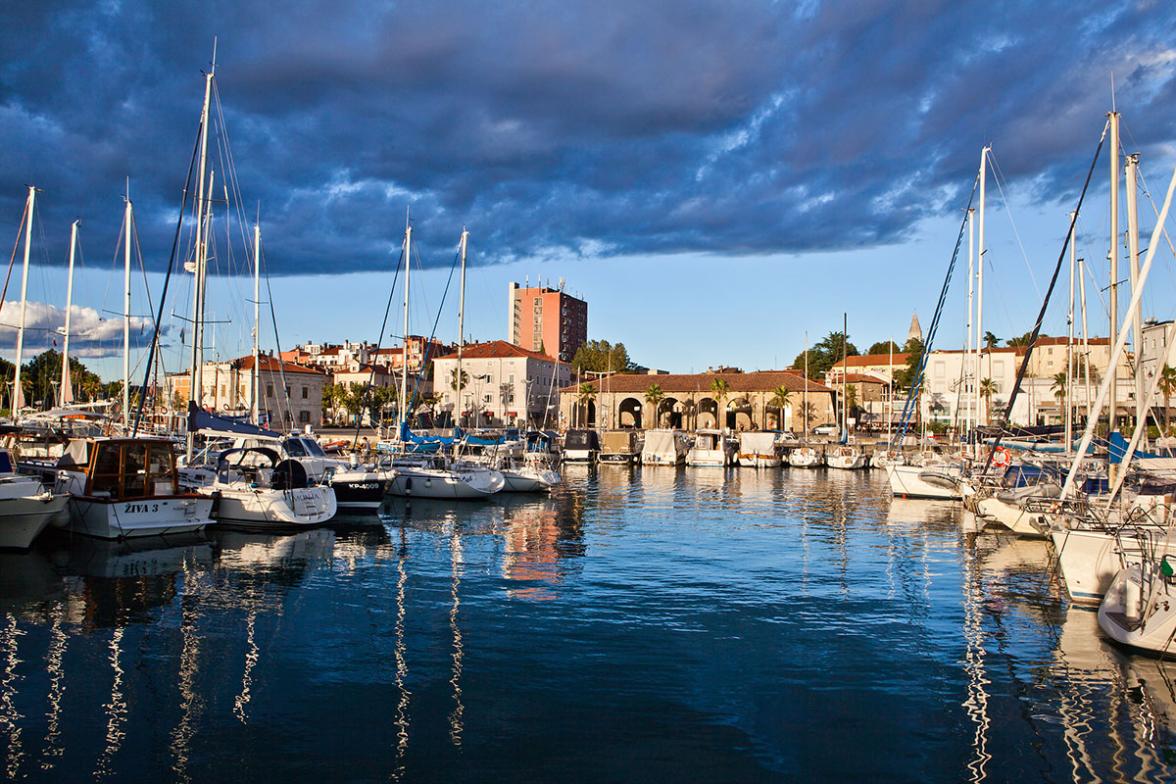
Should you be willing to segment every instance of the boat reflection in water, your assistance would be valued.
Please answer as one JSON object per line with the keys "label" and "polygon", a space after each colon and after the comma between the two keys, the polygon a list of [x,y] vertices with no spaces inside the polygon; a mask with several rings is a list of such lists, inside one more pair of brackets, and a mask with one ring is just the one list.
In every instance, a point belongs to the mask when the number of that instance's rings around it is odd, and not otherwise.
{"label": "boat reflection in water", "polygon": [[[601,468],[539,498],[501,496],[478,506],[396,498],[372,521],[288,536],[211,530],[204,536],[126,543],[55,538],[24,554],[0,554],[0,776],[18,780],[148,779],[191,781],[247,779],[463,780],[492,777],[578,781],[598,779],[604,758],[617,779],[638,768],[659,780],[1174,780],[1176,705],[1166,664],[1125,655],[1101,641],[1094,614],[1069,607],[1052,572],[1047,544],[978,533],[959,504],[889,501],[882,474]],[[843,727],[852,724],[855,742],[846,746],[843,733],[809,732],[798,742],[796,727]],[[641,749],[617,755],[637,738]]]}

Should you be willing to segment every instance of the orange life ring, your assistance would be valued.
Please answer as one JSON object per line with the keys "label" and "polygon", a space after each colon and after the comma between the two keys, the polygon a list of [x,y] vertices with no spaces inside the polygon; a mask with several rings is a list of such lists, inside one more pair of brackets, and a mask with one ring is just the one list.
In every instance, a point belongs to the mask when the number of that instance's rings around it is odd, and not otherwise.
{"label": "orange life ring", "polygon": [[996,466],[1000,468],[1007,468],[1010,463],[1010,456],[1008,450],[1003,447],[998,447],[995,451],[993,461]]}

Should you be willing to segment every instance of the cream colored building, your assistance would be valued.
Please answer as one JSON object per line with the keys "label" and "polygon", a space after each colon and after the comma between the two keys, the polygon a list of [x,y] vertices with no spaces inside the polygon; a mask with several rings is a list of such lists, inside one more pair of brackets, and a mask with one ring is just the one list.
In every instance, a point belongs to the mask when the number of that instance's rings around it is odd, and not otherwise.
{"label": "cream colored building", "polygon": [[[260,358],[259,412],[276,427],[295,428],[307,425],[318,427],[322,421],[322,392],[330,377],[318,370],[263,354]],[[202,386],[201,407],[217,413],[241,414],[250,411],[254,372],[254,360],[252,355],[228,361],[205,363],[202,372]],[[167,375],[167,397],[176,411],[186,411],[190,390],[190,379],[187,372]]]}
{"label": "cream colored building", "polygon": [[434,390],[441,399],[437,411],[446,412],[466,426],[542,426],[546,420],[548,426],[554,426],[559,389],[571,381],[569,366],[541,353],[529,350],[501,340],[464,345],[462,352],[462,370],[465,381],[459,402],[454,384],[457,365],[457,353],[434,359]]}
{"label": "cream colored building", "polygon": [[[583,399],[578,383],[560,390],[560,427],[644,428],[651,427],[673,427],[685,429],[713,428],[719,420],[719,403],[711,390],[714,379],[723,379],[730,388],[722,407],[726,409],[726,426],[732,430],[789,429],[799,433],[804,429],[802,410],[806,384],[802,374],[790,371],[759,371],[746,373],[686,374],[614,374],[589,382],[594,393],[591,399]],[[809,428],[835,421],[834,390],[816,381],[808,381]],[[781,412],[772,402],[776,389],[782,386],[790,391],[789,399]],[[656,406],[656,419],[647,413],[654,404],[646,397],[652,385],[656,385],[662,395]]]}

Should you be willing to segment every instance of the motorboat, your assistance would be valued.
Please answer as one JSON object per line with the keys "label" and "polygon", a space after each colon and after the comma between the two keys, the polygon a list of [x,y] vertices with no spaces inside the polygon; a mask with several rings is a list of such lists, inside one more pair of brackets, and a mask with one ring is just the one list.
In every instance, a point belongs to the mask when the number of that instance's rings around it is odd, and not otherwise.
{"label": "motorboat", "polygon": [[571,463],[595,463],[600,451],[600,441],[598,431],[587,429],[569,429],[565,434],[563,441],[563,461]]}
{"label": "motorboat", "polygon": [[801,446],[788,451],[787,456],[787,461],[789,466],[800,468],[810,468],[819,467],[824,464],[824,457],[820,450],[813,447],[805,446]]}
{"label": "motorboat", "polygon": [[893,449],[875,451],[870,457],[870,467],[883,469],[898,465],[902,465],[904,461],[902,451]]}
{"label": "motorboat", "polygon": [[1176,558],[1167,554],[1138,563],[1129,564],[1118,572],[1108,588],[1098,610],[1098,622],[1102,631],[1115,642],[1128,647],[1153,654],[1166,655],[1171,653],[1176,639]]}
{"label": "motorboat", "polygon": [[64,515],[68,499],[68,495],[52,493],[38,478],[15,473],[11,451],[0,448],[0,549],[28,549],[36,538],[54,519]]}
{"label": "motorboat", "polygon": [[646,465],[679,465],[684,463],[689,446],[685,434],[678,430],[672,429],[650,429],[645,432],[645,439],[641,454],[641,464]]}
{"label": "motorboat", "polygon": [[742,467],[767,468],[774,468],[782,466],[782,434],[777,431],[746,431],[739,434],[738,465]]}
{"label": "motorboat", "polygon": [[469,461],[449,461],[445,456],[438,454],[410,454],[402,455],[393,461],[394,475],[389,484],[388,494],[395,496],[447,499],[482,499],[502,491],[505,486],[505,478],[501,472]]}
{"label": "motorboat", "polygon": [[172,442],[159,438],[97,437],[70,440],[58,461],[55,494],[68,494],[67,515],[60,524],[77,533],[104,539],[118,539],[198,531],[211,524],[212,498],[180,489]]}
{"label": "motorboat", "polygon": [[868,467],[868,459],[865,453],[856,446],[842,445],[829,450],[826,455],[826,465],[830,468],[845,470],[856,470]]}
{"label": "motorboat", "polygon": [[611,463],[632,464],[639,459],[642,449],[642,445],[638,430],[632,429],[606,431],[603,435],[599,457],[601,463]]}
{"label": "motorboat", "polygon": [[726,467],[735,463],[737,452],[737,443],[720,430],[699,430],[695,434],[693,443],[687,452],[685,459],[686,465],[698,467]]}
{"label": "motorboat", "polygon": [[265,447],[248,447],[224,451],[218,459],[217,477],[210,485],[200,488],[198,492],[214,501],[213,514],[219,522],[241,527],[289,529],[324,524],[335,516],[337,507],[334,490],[328,485],[314,483],[301,463],[289,458],[284,459],[276,450]]}
{"label": "motorboat", "polygon": [[962,473],[960,465],[943,462],[920,465],[891,465],[886,467],[887,477],[893,496],[900,498],[943,500],[960,500],[963,496],[960,484]]}

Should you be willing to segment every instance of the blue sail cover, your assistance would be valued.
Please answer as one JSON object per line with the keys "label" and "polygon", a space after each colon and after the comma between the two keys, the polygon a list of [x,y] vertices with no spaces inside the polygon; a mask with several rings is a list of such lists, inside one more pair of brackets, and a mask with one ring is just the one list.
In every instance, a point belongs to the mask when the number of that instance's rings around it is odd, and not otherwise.
{"label": "blue sail cover", "polygon": [[202,410],[193,402],[189,400],[188,415],[188,431],[193,433],[207,430],[233,433],[248,436],[263,436],[269,438],[273,438],[275,434],[271,431],[252,425],[244,418],[218,416]]}
{"label": "blue sail cover", "polygon": [[[1114,431],[1110,436],[1108,445],[1109,461],[1115,464],[1121,463],[1126,454],[1129,444],[1119,431]],[[1150,459],[1157,458],[1158,455],[1137,449],[1132,456],[1136,459]]]}
{"label": "blue sail cover", "polygon": [[459,426],[454,429],[454,435],[449,437],[439,436],[422,436],[414,434],[411,430],[407,422],[401,422],[399,434],[400,441],[406,445],[412,444],[418,447],[418,451],[427,451],[419,447],[433,447],[432,451],[443,445],[450,446],[462,439],[463,434]]}

